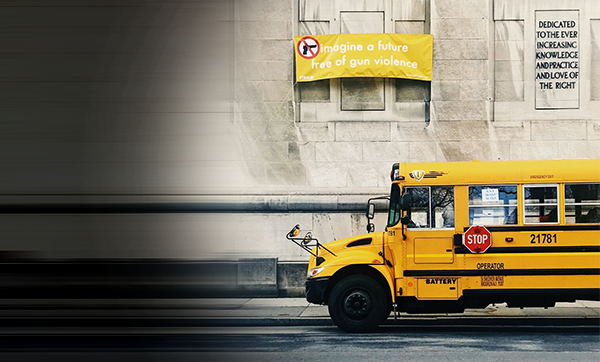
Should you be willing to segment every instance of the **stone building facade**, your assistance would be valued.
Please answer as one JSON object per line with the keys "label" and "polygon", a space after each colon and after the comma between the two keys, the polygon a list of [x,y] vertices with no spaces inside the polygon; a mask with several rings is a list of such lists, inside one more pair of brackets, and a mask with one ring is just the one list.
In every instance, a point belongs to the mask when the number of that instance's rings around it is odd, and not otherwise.
{"label": "stone building facade", "polygon": [[[272,244],[265,243],[266,249],[284,259],[302,259],[301,254],[293,254],[280,244],[285,228],[299,222],[324,240],[364,232],[362,209],[367,196],[388,193],[390,166],[396,162],[600,158],[600,118],[597,81],[600,73],[600,6],[593,1],[423,0],[383,0],[364,2],[344,1],[297,0],[292,2],[262,2],[270,10],[268,19],[264,18],[257,1],[236,3],[236,25],[235,123],[243,135],[239,137],[245,168],[239,175],[264,197],[275,198],[285,212],[249,216],[259,218],[266,228],[278,228],[279,234],[271,233]],[[294,85],[292,36],[340,33],[373,33],[377,32],[430,33],[434,36],[433,82],[386,79],[339,79]],[[541,31],[560,37],[554,41],[569,41],[574,48],[553,50],[571,51],[570,70],[578,73],[566,77],[575,91],[537,91],[541,84],[535,78],[544,71],[557,72],[563,64],[549,70],[537,65],[554,44],[538,46]],[[566,21],[574,18],[568,29],[552,22],[557,28],[541,29],[536,25],[541,21]],[[549,55],[545,63],[566,61]],[[572,100],[570,106],[560,102],[564,96]],[[561,34],[566,29],[577,32]]]}

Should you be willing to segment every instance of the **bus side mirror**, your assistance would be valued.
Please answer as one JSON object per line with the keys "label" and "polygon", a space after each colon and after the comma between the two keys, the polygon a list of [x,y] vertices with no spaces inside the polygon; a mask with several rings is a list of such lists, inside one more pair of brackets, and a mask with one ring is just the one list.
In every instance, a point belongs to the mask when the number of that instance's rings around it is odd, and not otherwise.
{"label": "bus side mirror", "polygon": [[401,223],[402,225],[406,225],[410,224],[411,220],[412,219],[408,216],[405,216],[401,218]]}
{"label": "bus side mirror", "polygon": [[373,203],[369,203],[367,207],[366,217],[370,220],[374,218],[375,209],[375,205]]}
{"label": "bus side mirror", "polygon": [[298,224],[291,229],[287,236],[288,238],[295,237],[300,233],[300,225]]}
{"label": "bus side mirror", "polygon": [[411,208],[411,204],[412,202],[410,194],[409,194],[406,193],[401,196],[400,205],[401,203],[401,209],[409,214],[410,214]]}
{"label": "bus side mirror", "polygon": [[367,232],[370,233],[371,233],[375,231],[375,225],[373,223],[369,223],[367,226]]}

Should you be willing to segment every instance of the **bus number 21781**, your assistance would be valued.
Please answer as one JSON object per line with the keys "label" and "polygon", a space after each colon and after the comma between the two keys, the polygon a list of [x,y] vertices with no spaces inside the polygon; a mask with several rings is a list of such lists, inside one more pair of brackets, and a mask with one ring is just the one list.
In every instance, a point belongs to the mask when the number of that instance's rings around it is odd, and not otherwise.
{"label": "bus number 21781", "polygon": [[530,243],[532,244],[557,243],[557,238],[556,234],[530,234],[530,239],[531,237]]}

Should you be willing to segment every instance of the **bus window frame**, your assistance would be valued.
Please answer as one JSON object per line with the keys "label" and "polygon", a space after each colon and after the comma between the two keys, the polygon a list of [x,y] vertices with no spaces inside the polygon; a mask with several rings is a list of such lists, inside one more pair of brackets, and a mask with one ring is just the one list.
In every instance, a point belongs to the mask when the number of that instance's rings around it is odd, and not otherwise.
{"label": "bus window frame", "polygon": [[[538,183],[534,184],[521,184],[521,192],[522,196],[520,201],[522,205],[522,215],[523,225],[556,225],[560,224],[562,214],[561,213],[561,204],[564,208],[564,202],[561,203],[561,199],[560,186],[562,184],[557,183],[553,183],[541,184]],[[536,188],[547,187],[556,187],[556,204],[552,203],[544,204],[525,204],[525,187],[532,187]],[[526,217],[525,208],[533,206],[533,207],[548,206],[553,206],[556,205],[557,213],[557,222],[526,222]]]}

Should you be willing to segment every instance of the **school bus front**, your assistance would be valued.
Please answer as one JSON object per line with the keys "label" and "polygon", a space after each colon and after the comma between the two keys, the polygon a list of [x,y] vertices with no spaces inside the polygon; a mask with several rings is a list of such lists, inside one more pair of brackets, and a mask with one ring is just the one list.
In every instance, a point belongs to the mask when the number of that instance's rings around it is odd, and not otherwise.
{"label": "school bus front", "polygon": [[509,307],[553,306],[557,302],[600,299],[600,160],[555,160],[549,161],[469,162],[441,163],[407,163],[394,165],[391,172],[392,184],[389,199],[388,224],[384,232],[373,232],[318,246],[312,250],[307,281],[307,301],[319,304],[328,304],[331,317],[340,328],[350,332],[371,330],[384,321],[392,309],[412,313],[462,312],[466,308],[483,308],[492,303],[507,302]]}

